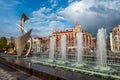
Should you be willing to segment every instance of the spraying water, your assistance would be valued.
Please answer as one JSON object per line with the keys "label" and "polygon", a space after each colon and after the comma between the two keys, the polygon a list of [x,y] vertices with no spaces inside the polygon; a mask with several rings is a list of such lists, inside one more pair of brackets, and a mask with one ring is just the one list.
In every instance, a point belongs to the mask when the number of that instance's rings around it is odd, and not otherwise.
{"label": "spraying water", "polygon": [[55,37],[51,37],[50,40],[50,48],[49,59],[53,60],[54,58],[55,51],[56,45],[56,41]]}
{"label": "spraying water", "polygon": [[67,49],[66,44],[66,35],[62,35],[61,38],[61,47],[62,59],[64,62],[66,59],[66,47]]}
{"label": "spraying water", "polygon": [[98,30],[97,37],[97,55],[96,53],[97,59],[97,65],[99,66],[103,66],[107,65],[106,60],[107,57],[106,52],[106,29],[102,28]]}
{"label": "spraying water", "polygon": [[97,61],[96,62],[97,66],[93,68],[96,69],[97,69],[101,71],[109,71],[111,69],[108,65],[107,67],[107,54],[106,41],[106,29],[102,28],[100,29],[98,29],[97,38],[97,49],[96,53]]}
{"label": "spraying water", "polygon": [[82,63],[83,61],[82,56],[83,58],[83,36],[82,32],[80,32],[76,34],[77,42],[77,62]]}

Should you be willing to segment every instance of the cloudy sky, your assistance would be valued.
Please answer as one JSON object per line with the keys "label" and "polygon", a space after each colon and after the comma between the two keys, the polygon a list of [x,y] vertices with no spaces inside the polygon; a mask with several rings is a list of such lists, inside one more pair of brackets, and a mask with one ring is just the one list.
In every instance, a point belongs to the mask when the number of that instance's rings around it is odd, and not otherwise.
{"label": "cloudy sky", "polygon": [[20,35],[20,30],[18,26],[16,26],[16,23],[20,24],[19,23],[19,21],[22,13],[25,13],[29,18],[30,19],[25,22],[25,29],[28,30],[32,28],[33,29],[32,34],[33,38],[35,36],[37,36],[41,37],[51,35],[53,29],[55,29],[59,31],[63,31],[67,29],[71,29],[74,28],[75,23],[77,20],[85,31],[89,32],[95,36],[98,28],[103,27],[107,29],[107,34],[111,31],[112,27],[113,27],[120,24],[120,0],[0,0],[0,37],[3,36],[9,37],[12,36],[16,37]]}

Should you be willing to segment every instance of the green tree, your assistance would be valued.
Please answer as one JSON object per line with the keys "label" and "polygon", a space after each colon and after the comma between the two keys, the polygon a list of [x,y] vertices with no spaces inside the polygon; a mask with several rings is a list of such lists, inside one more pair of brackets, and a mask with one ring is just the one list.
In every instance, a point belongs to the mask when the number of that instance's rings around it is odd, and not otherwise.
{"label": "green tree", "polygon": [[7,41],[6,37],[1,37],[0,40],[0,49],[6,48],[7,46]]}

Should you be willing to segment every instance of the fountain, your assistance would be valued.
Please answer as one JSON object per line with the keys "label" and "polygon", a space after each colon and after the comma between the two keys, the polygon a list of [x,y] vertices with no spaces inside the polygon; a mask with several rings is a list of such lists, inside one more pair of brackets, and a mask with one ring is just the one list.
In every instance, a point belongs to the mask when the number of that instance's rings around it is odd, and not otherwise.
{"label": "fountain", "polygon": [[109,70],[110,69],[107,65],[107,61],[106,63],[107,59],[107,55],[106,52],[107,54],[106,47],[106,29],[102,28],[98,30],[97,37],[97,49],[96,53],[97,61],[96,63],[97,65],[96,69],[99,69],[101,71]]}
{"label": "fountain", "polygon": [[83,41],[83,38],[82,40],[83,36],[82,33],[77,33],[76,38],[77,36],[77,61],[80,63],[84,62],[82,61],[83,51],[83,43],[82,45]]}
{"label": "fountain", "polygon": [[55,37],[51,37],[50,40],[50,50],[48,62],[53,62],[54,61],[54,57],[56,45],[56,41]]}
{"label": "fountain", "polygon": [[65,64],[66,62],[66,50],[67,46],[66,43],[67,45],[66,41],[67,43],[66,39],[66,35],[62,35],[61,38],[61,56],[62,54],[61,58],[62,62],[61,60],[61,64]]}
{"label": "fountain", "polygon": [[77,62],[76,66],[79,67],[84,66],[83,63],[83,36],[82,32],[80,32],[76,34],[76,39],[77,43],[76,47],[77,45]]}
{"label": "fountain", "polygon": [[78,61],[74,64],[71,65],[74,66],[75,66],[79,68],[80,67],[84,66],[83,61],[83,36],[82,32],[78,32],[76,35],[76,47],[77,55],[76,53],[77,58],[76,56],[77,60]]}

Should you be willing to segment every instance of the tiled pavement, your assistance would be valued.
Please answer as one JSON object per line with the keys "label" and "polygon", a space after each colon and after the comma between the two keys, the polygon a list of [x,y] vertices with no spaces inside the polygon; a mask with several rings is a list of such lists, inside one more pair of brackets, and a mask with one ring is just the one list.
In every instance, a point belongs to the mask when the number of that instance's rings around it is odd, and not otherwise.
{"label": "tiled pavement", "polygon": [[6,65],[0,63],[0,80],[41,80],[41,79],[36,77],[23,72],[18,71]]}

